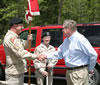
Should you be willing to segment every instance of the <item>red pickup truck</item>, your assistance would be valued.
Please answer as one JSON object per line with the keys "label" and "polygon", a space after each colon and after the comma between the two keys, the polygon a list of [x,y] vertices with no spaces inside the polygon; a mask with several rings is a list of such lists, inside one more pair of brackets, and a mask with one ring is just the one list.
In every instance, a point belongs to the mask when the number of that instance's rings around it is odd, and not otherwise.
{"label": "red pickup truck", "polygon": [[[78,28],[78,31],[84,35],[90,42],[98,54],[97,62],[94,70],[94,74],[89,74],[89,85],[100,85],[100,80],[99,82],[100,78],[100,23],[89,23],[87,24],[77,24]],[[54,46],[57,50],[57,48],[63,41],[65,37],[64,36],[62,30],[62,25],[49,25],[47,26],[39,26],[33,27],[31,28],[33,36],[31,52],[34,52],[34,48],[40,44],[41,42],[41,36],[43,32],[48,31],[50,32],[51,36],[51,40],[50,44]],[[54,68],[54,79],[65,79],[65,64],[63,58],[61,61],[60,59]],[[4,50],[3,45],[0,45],[0,78],[1,80],[4,79],[4,74],[5,76],[4,70],[6,62],[6,59]],[[29,28],[25,28],[25,30],[24,28],[20,35],[20,38],[25,39],[26,41],[27,37]],[[32,61],[31,60],[32,71],[31,69],[32,74],[35,74],[34,73],[34,65]],[[27,76],[25,73],[25,77]],[[33,75],[31,77],[35,77]],[[27,62],[28,64],[28,61]]]}

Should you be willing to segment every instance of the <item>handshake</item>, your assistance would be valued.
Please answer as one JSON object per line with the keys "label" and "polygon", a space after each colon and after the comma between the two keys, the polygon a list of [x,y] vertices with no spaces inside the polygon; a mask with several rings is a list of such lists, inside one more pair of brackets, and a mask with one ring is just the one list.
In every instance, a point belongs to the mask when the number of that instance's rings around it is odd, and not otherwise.
{"label": "handshake", "polygon": [[47,58],[47,56],[43,54],[38,55],[38,58],[37,59],[41,61]]}

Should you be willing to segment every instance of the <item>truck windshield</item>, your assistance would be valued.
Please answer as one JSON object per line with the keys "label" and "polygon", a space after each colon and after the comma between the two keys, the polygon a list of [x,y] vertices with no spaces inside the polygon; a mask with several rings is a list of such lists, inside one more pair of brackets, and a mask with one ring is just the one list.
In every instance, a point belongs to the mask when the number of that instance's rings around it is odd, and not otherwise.
{"label": "truck windshield", "polygon": [[[32,30],[31,32],[33,37],[33,40],[31,41],[32,45],[31,43],[32,46],[30,47],[35,47],[36,45],[36,30]],[[27,30],[25,31],[24,31],[20,34],[20,38],[26,40],[27,40],[27,35],[28,37],[29,31]]]}
{"label": "truck windshield", "polygon": [[63,34],[62,29],[43,29],[43,32],[42,33],[46,31],[49,32],[50,32],[51,37],[51,41],[50,44],[55,47],[58,47],[61,43],[62,45],[63,39]]}
{"label": "truck windshield", "polygon": [[82,34],[90,41],[91,45],[96,47],[99,46],[100,48],[100,26],[79,26],[78,29],[78,31]]}

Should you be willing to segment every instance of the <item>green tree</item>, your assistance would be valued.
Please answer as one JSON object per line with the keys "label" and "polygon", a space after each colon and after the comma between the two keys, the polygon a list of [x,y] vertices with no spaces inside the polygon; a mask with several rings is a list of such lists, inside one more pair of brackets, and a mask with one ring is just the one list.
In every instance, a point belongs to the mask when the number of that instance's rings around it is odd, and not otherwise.
{"label": "green tree", "polygon": [[58,4],[59,4],[58,0],[44,0],[39,4],[40,10],[40,14],[41,12],[40,16],[36,16],[32,18],[35,18],[33,19],[33,23],[36,25],[42,25],[53,24],[57,24],[58,22],[58,8],[59,8]]}
{"label": "green tree", "polygon": [[3,39],[4,34],[6,33],[9,28],[9,20],[14,17],[19,17],[23,18],[24,13],[25,15],[25,8],[26,10],[25,6],[26,8],[25,1],[24,0],[20,0],[16,1],[12,0],[1,0],[0,3],[1,4],[0,7],[0,39]]}
{"label": "green tree", "polygon": [[[77,21],[79,23],[84,23],[91,22],[100,21],[100,10],[99,12],[100,6],[100,0],[38,0],[39,4],[40,11],[40,15],[38,16],[33,16],[32,26],[34,26],[38,25],[38,26],[43,25],[54,24],[58,24],[56,23],[62,24],[65,19],[73,19]],[[27,6],[27,0],[1,0],[0,3],[0,39],[3,39],[3,35],[6,33],[9,28],[9,20],[14,17],[20,17],[24,19],[25,22],[25,14]],[[28,27],[28,24],[25,23],[25,27]]]}
{"label": "green tree", "polygon": [[90,10],[89,8],[90,14],[89,18],[90,22],[100,21],[100,10],[99,12],[100,6],[100,0],[92,0],[88,2],[90,2],[89,5]]}
{"label": "green tree", "polygon": [[68,1],[64,1],[63,7],[62,11],[63,9],[63,14],[62,12],[63,16],[62,20],[63,18],[62,22],[64,19],[64,18],[67,19],[73,19],[77,21],[78,23],[82,22],[80,23],[87,22],[88,22],[88,1],[86,0],[75,0],[77,1],[73,0],[66,0]]}

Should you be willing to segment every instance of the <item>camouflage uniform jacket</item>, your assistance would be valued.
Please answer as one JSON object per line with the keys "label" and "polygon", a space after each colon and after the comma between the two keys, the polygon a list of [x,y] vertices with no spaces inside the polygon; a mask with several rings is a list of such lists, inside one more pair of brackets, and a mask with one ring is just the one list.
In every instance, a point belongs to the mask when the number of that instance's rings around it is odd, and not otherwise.
{"label": "camouflage uniform jacket", "polygon": [[18,35],[15,33],[9,30],[8,31],[4,38],[4,42],[3,43],[6,55],[6,66],[5,70],[6,74],[10,74],[14,75],[22,73],[24,73],[25,69],[24,59],[35,59],[38,57],[36,55],[31,53],[26,50],[25,49],[27,42],[27,41],[20,39]]}
{"label": "camouflage uniform jacket", "polygon": [[[46,53],[54,52],[55,50],[55,48],[53,46],[49,45],[48,49],[42,42],[40,45],[36,47],[34,53],[36,54],[40,54],[45,52]],[[43,68],[46,67],[46,65],[47,59],[43,60],[44,61],[40,61],[36,59],[34,61],[34,65],[36,69],[37,69],[41,72],[45,70],[47,68]],[[48,60],[48,64],[52,65],[54,67],[56,64],[58,60]]]}

